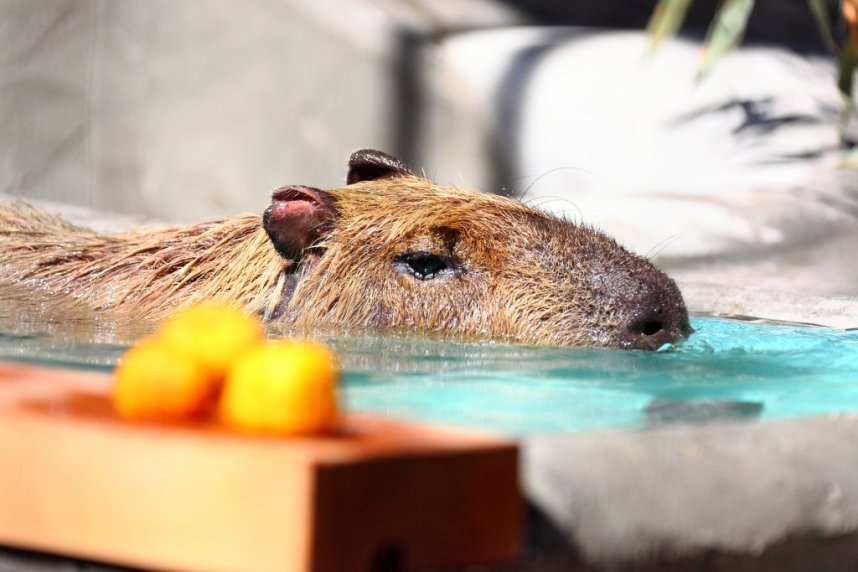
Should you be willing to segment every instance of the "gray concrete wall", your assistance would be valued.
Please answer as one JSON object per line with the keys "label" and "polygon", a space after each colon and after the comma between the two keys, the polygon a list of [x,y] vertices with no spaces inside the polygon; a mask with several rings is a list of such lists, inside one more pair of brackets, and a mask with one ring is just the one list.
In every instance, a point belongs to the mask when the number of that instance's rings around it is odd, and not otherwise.
{"label": "gray concrete wall", "polygon": [[263,210],[273,189],[288,182],[328,187],[342,185],[348,153],[360,147],[392,148],[405,129],[396,122],[408,119],[400,108],[402,64],[398,59],[404,36],[458,23],[488,25],[516,22],[511,12],[484,0],[456,0],[452,2],[325,0],[306,2],[295,0],[206,1],[172,2],[165,0],[62,0],[58,1],[0,0],[0,125],[0,192],[36,199],[63,201],[103,210],[187,221],[218,214]]}

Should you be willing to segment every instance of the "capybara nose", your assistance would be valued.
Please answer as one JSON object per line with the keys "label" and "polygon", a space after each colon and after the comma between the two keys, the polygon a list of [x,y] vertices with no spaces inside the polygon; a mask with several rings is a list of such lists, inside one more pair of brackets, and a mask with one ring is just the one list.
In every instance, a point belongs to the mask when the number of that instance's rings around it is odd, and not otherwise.
{"label": "capybara nose", "polygon": [[629,340],[634,348],[649,350],[655,350],[666,343],[670,343],[677,340],[670,330],[666,325],[662,308],[658,307],[646,311],[643,315],[639,316],[626,326]]}
{"label": "capybara nose", "polygon": [[654,351],[666,344],[674,343],[684,340],[693,331],[690,325],[686,309],[680,300],[678,304],[673,301],[671,296],[665,296],[663,292],[647,296],[639,304],[638,309],[634,316],[625,326],[625,331],[620,334],[631,348]]}

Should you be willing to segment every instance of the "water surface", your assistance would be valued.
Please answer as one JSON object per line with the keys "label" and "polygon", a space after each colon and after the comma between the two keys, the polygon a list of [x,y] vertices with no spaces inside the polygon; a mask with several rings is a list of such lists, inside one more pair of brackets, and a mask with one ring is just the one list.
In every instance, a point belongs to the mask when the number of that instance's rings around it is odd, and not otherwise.
{"label": "water surface", "polygon": [[[622,427],[640,427],[658,423],[696,419],[701,409],[708,416],[755,416],[783,418],[858,410],[858,332],[698,317],[691,321],[697,332],[683,346],[654,353],[531,346],[494,343],[465,343],[403,335],[353,334],[345,336],[323,336],[337,351],[345,370],[343,400],[348,408],[402,418],[482,428],[513,435],[555,430],[580,431]],[[130,343],[151,331],[151,325],[87,314],[67,307],[59,318],[55,307],[34,305],[29,296],[0,296],[0,357],[97,369],[111,369]]]}

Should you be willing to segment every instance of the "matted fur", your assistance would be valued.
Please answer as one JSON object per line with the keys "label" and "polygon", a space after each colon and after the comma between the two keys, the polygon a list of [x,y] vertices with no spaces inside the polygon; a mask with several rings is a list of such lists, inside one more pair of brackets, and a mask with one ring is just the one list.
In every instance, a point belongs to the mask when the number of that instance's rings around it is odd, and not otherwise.
{"label": "matted fur", "polygon": [[256,214],[210,221],[188,226],[142,230],[118,234],[104,234],[70,224],[59,216],[44,212],[25,203],[0,204],[0,276],[40,289],[44,295],[64,297],[98,310],[115,310],[158,319],[177,308],[204,299],[216,299],[238,304],[255,311],[261,311],[274,290],[284,262],[273,250]]}

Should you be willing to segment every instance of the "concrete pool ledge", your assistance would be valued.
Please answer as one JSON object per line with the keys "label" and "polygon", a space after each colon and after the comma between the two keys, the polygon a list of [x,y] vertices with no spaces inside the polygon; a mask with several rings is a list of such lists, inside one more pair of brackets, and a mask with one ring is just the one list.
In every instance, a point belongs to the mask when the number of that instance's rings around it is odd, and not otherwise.
{"label": "concrete pool ledge", "polygon": [[687,306],[692,313],[708,315],[738,317],[750,317],[768,320],[790,322],[829,327],[839,329],[858,329],[858,296],[823,296],[766,289],[734,286],[717,283],[693,282],[680,280],[678,282]]}
{"label": "concrete pool ledge", "polygon": [[[686,425],[629,432],[540,435],[523,440],[523,487],[542,524],[531,525],[530,558],[540,562],[517,570],[701,570],[858,570],[858,414],[849,414],[782,421],[721,423],[702,426]],[[560,548],[546,538],[557,537],[567,545]]]}

